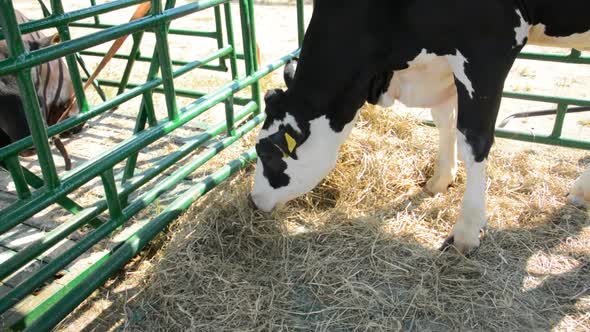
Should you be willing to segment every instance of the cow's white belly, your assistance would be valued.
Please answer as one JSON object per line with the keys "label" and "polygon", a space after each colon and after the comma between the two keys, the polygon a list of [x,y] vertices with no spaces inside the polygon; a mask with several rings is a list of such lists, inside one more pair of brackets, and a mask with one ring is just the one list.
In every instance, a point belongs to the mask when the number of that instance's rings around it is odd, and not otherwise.
{"label": "cow's white belly", "polygon": [[579,33],[564,37],[552,37],[545,34],[546,27],[541,23],[530,28],[529,33],[529,43],[541,46],[557,47],[564,48],[574,48],[583,51],[590,51],[590,30],[584,33]]}
{"label": "cow's white belly", "polygon": [[[412,61],[408,63],[409,67],[405,70],[395,71],[387,91],[381,97],[378,104],[383,107],[391,107],[396,99],[408,107],[430,108],[446,102],[456,95],[456,90],[452,67],[449,63],[448,57],[423,52]],[[545,27],[542,23],[530,28],[528,32],[528,43],[543,46],[566,48],[573,48],[583,51],[590,51],[590,31],[565,37],[553,37],[545,35]]]}
{"label": "cow's white belly", "polygon": [[415,107],[426,108],[438,105],[447,101],[455,95],[456,91],[452,69],[447,58],[423,53],[408,64],[411,66],[404,70],[399,71],[395,71],[390,83],[389,87],[386,93],[382,95],[379,101],[379,105],[383,107],[391,107],[396,99],[408,107]]}

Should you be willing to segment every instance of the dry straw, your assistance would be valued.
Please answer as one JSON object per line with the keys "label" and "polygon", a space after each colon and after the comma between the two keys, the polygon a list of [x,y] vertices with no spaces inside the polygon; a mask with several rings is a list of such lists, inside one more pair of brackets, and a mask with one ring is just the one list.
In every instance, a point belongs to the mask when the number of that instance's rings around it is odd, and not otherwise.
{"label": "dry straw", "polygon": [[[336,170],[313,192],[284,206],[269,216],[248,209],[246,195],[251,187],[252,167],[201,199],[150,248],[159,249],[153,258],[146,255],[137,271],[108,291],[113,303],[108,310],[125,329],[141,331],[163,330],[224,331],[467,331],[539,331],[552,330],[590,331],[590,230],[586,212],[565,204],[564,194],[584,165],[581,152],[542,147],[519,148],[512,142],[500,141],[490,157],[488,192],[489,228],[479,250],[469,257],[453,254],[442,254],[437,250],[456,219],[464,186],[464,174],[461,170],[456,181],[447,194],[432,197],[423,191],[424,182],[432,175],[437,143],[436,131],[419,125],[414,121],[377,108],[365,107],[350,140],[342,149]],[[230,160],[230,152],[222,158]]]}

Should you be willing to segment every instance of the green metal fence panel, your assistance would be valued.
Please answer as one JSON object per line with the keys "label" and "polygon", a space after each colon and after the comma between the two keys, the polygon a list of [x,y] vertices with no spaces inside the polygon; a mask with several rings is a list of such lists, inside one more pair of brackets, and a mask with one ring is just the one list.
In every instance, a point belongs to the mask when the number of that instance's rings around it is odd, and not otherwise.
{"label": "green metal fence panel", "polygon": [[[568,113],[584,111],[590,111],[590,99],[585,99],[569,98],[557,96],[548,96],[506,91],[503,95],[506,98],[525,100],[529,101],[550,103],[556,105],[555,112],[539,111],[541,112],[526,112],[523,116],[536,116],[550,114],[555,114],[556,116],[552,131],[550,134],[542,134],[503,129],[499,128],[496,131],[496,136],[504,138],[519,140],[543,144],[553,145],[573,148],[590,149],[590,141],[562,137],[562,130]],[[568,55],[563,55],[536,53],[522,52],[519,56],[520,59],[534,60],[539,61],[547,61],[577,65],[590,65],[590,57],[582,55],[581,51],[572,50]],[[515,114],[501,123],[500,127],[503,127]],[[581,106],[576,108],[570,106]]]}
{"label": "green metal fence panel", "polygon": [[[131,258],[193,202],[255,158],[255,150],[246,150],[238,158],[195,182],[164,209],[136,225],[116,246],[100,253],[87,267],[75,273],[69,269],[76,260],[119,232],[125,233],[133,217],[158,203],[163,194],[171,191],[206,163],[262,123],[265,117],[261,111],[260,80],[298,55],[296,50],[260,68],[258,64],[253,0],[240,0],[234,5],[228,0],[201,0],[177,5],[175,0],[150,0],[152,10],[145,17],[118,25],[108,24],[106,18],[117,10],[134,8],[147,0],[89,1],[88,7],[66,12],[61,0],[38,1],[45,18],[17,25],[13,0],[0,0],[0,38],[5,39],[10,50],[10,57],[0,62],[0,75],[15,75],[32,135],[0,149],[0,165],[7,170],[15,189],[15,201],[0,210],[0,241],[17,228],[27,226],[27,222],[42,210],[59,206],[72,215],[54,228],[46,230],[39,239],[17,250],[10,249],[10,254],[0,262],[0,328],[37,331],[49,329],[54,326]],[[132,135],[102,153],[76,165],[72,170],[59,173],[50,150],[49,139],[90,120],[97,120],[117,107],[127,105],[133,98],[141,98]],[[80,113],[48,128],[42,116],[31,72],[33,67],[63,57],[67,63]],[[127,35],[133,36],[130,52],[116,54],[114,58],[125,63],[120,80],[97,79],[93,83],[101,99],[97,104],[91,104],[81,85],[90,75],[86,61],[106,54],[90,48]],[[203,127],[197,134],[183,141],[180,147],[158,158],[149,168],[138,168],[138,156],[143,150],[198,118],[217,105],[225,107],[224,120]],[[216,50],[198,60],[177,59],[170,53],[169,41],[179,38],[207,38],[216,44]],[[205,70],[226,73],[227,81],[207,92],[177,87],[176,80],[188,74]],[[56,29],[62,40],[60,44],[29,52],[24,47],[21,35],[45,29]],[[203,11],[210,13],[214,23],[209,31],[169,28],[175,20]],[[76,202],[71,194],[95,180],[100,182],[104,195],[89,205]],[[35,147],[41,175],[24,167],[19,153]],[[83,227],[90,229],[66,249],[48,259],[46,254]],[[239,8],[243,50],[239,51],[235,42],[232,6]],[[33,261],[41,262],[40,266],[14,285],[3,284]],[[138,63],[149,63],[146,80],[142,82],[131,82]],[[163,94],[167,117],[157,117],[153,93]],[[145,54],[141,46],[147,35],[155,36],[155,44],[151,54]],[[297,11],[300,42],[303,36],[303,0],[298,0]],[[86,31],[86,35],[71,38],[75,28]],[[191,97],[193,101],[181,106],[178,97]],[[52,290],[38,299],[33,294],[44,289]],[[111,87],[117,88],[113,96],[104,92]],[[63,272],[67,276],[60,281],[52,281]],[[237,93],[250,89],[246,97]]]}

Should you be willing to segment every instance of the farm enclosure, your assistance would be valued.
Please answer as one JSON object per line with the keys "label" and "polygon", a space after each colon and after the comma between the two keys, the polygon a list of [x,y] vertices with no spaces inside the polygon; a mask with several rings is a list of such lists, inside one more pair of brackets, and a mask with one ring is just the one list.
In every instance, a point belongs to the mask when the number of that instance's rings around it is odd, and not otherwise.
{"label": "farm enclosure", "polygon": [[[456,215],[454,210],[462,190],[462,177],[447,196],[432,198],[421,192],[421,184],[432,172],[434,132],[418,126],[410,119],[367,109],[333,176],[313,193],[291,204],[270,219],[245,210],[244,197],[250,182],[247,174],[233,179],[191,210],[170,232],[171,241],[155,259],[136,262],[146,277],[133,281],[133,273],[96,302],[89,301],[80,311],[91,308],[97,316],[73,315],[63,329],[99,325],[108,318],[132,328],[159,327],[208,329],[299,327],[303,329],[353,329],[355,325],[379,328],[434,329],[470,327],[474,329],[570,327],[584,330],[588,322],[587,275],[588,221],[584,212],[564,205],[563,195],[586,161],[584,153],[502,142],[493,158],[499,161],[492,166],[490,207],[498,208],[491,217],[491,231],[483,249],[471,259],[440,257],[434,249],[442,241]],[[548,95],[557,91],[578,98],[588,98],[588,70],[583,68],[521,61],[516,65],[507,86],[524,92],[535,88]],[[80,157],[75,166],[100,154],[132,133],[141,100],[135,99],[114,112],[94,120],[80,138],[67,140],[68,149]],[[275,60],[297,46],[296,12],[294,7],[256,6],[255,14],[263,64]],[[189,123],[139,157],[139,168],[149,170],[160,157],[174,151],[203,127],[203,123]],[[228,81],[228,77],[210,73],[177,80],[178,87],[203,91]],[[170,49],[173,56],[203,55],[217,46],[213,39],[207,47],[170,39]],[[565,135],[577,138],[587,135],[584,114],[567,117]],[[87,206],[104,196],[99,184],[83,187],[74,198]],[[253,141],[251,137],[226,151],[211,167],[219,166],[239,155]],[[182,191],[183,186],[156,202],[137,218],[138,225],[152,213],[162,211],[169,198]],[[536,104],[505,100],[503,114],[540,107]],[[120,61],[109,67],[102,80],[119,80],[125,63]],[[514,127],[552,130],[548,121],[529,120],[525,123],[510,123]],[[214,25],[212,11],[186,23],[200,28]],[[60,223],[59,215],[39,215],[32,228],[43,229],[48,221]],[[200,121],[220,121],[226,115],[222,104]],[[155,95],[154,104],[159,118],[167,117],[166,100]],[[118,16],[105,16],[104,22],[121,23],[131,15],[129,9]],[[135,81],[145,80],[148,65],[133,73]],[[209,172],[207,167],[183,182],[185,186]],[[281,84],[281,77],[274,76],[262,84],[273,87]],[[23,164],[35,170],[35,158],[25,159]],[[396,105],[395,112],[421,114]],[[482,310],[492,308],[501,316],[484,315]],[[154,45],[146,33],[147,55]],[[492,287],[507,275],[503,289]],[[117,245],[117,237],[105,245],[107,250]],[[73,36],[86,33],[81,29],[71,28]],[[431,290],[441,294],[433,303]],[[86,56],[90,69],[97,62]],[[510,310],[510,300],[520,305]],[[190,100],[178,98],[179,106]],[[17,239],[27,234],[22,228]],[[113,96],[117,90],[104,89]],[[553,310],[551,316],[538,314]],[[15,189],[8,182],[9,193]]]}

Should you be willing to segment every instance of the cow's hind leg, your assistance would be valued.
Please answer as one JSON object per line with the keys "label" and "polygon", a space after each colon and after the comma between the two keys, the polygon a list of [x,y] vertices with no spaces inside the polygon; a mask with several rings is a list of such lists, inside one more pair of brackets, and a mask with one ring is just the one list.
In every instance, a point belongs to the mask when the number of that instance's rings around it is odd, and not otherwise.
{"label": "cow's hind leg", "polygon": [[437,159],[437,163],[435,167],[434,174],[428,181],[426,185],[426,190],[434,194],[446,192],[449,185],[454,181],[457,170],[457,148],[456,125],[456,115],[457,97],[455,95],[445,102],[432,108],[431,112],[433,120],[437,127],[439,132],[439,147]]}
{"label": "cow's hind leg", "polygon": [[578,207],[585,208],[590,208],[590,165],[578,179],[574,183],[568,195],[568,201],[572,204]]}
{"label": "cow's hind leg", "polygon": [[463,161],[466,169],[466,187],[459,216],[450,236],[443,246],[443,250],[452,245],[461,252],[467,252],[479,246],[479,233],[486,223],[486,159],[493,143],[495,123],[499,108],[505,79],[519,50],[515,48],[502,53],[502,45],[491,45],[471,45],[470,49],[458,50],[456,55],[447,56],[454,72],[458,95],[458,105],[457,132],[459,156]]}

